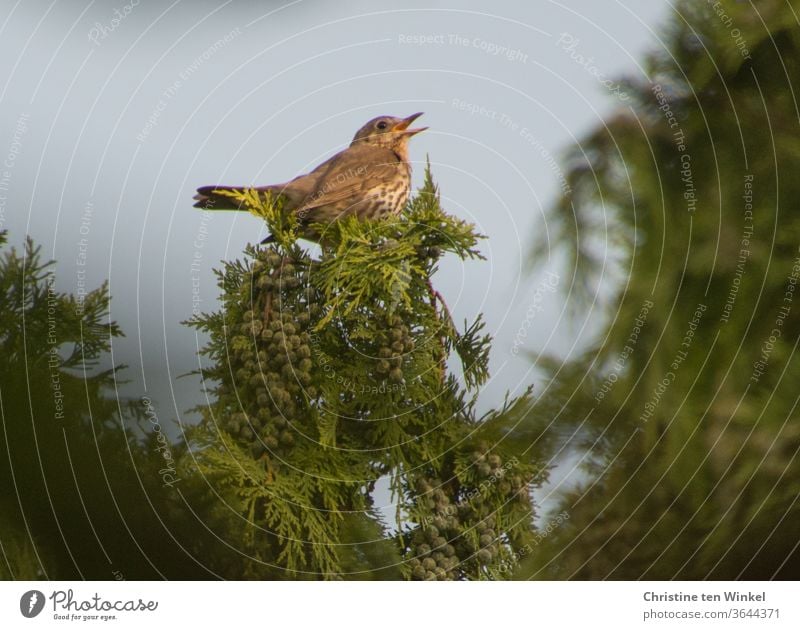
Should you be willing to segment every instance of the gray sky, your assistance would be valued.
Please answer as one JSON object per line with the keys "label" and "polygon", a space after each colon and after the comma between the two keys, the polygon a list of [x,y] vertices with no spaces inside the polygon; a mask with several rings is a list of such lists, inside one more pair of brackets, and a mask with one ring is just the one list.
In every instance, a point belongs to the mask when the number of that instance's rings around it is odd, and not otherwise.
{"label": "gray sky", "polygon": [[465,264],[446,260],[436,280],[459,322],[484,312],[495,341],[492,358],[493,378],[482,398],[484,408],[531,383],[543,390],[524,351],[547,350],[566,356],[598,323],[589,310],[583,320],[569,324],[564,319],[565,296],[549,289],[570,287],[557,265],[525,275],[523,262],[534,234],[546,232],[543,212],[561,192],[558,154],[617,107],[628,107],[613,81],[623,74],[642,76],[637,63],[644,51],[658,46],[655,30],[670,6],[662,0],[468,1],[243,2],[152,1],[22,3],[0,1],[0,151],[5,189],[0,188],[0,228],[9,228],[12,244],[31,234],[58,263],[57,286],[75,292],[84,261],[89,288],[110,279],[113,315],[128,336],[114,343],[114,362],[129,364],[123,394],[153,398],[163,423],[180,416],[199,401],[198,380],[174,378],[196,367],[197,336],[178,322],[192,316],[193,282],[204,310],[215,309],[217,290],[211,269],[265,234],[258,219],[222,212],[208,217],[191,207],[194,188],[204,184],[262,184],[283,181],[309,169],[345,146],[362,123],[379,114],[405,115],[422,110],[430,130],[411,141],[417,185],[428,154],[447,210],[475,222],[489,238],[482,247],[489,261]]}

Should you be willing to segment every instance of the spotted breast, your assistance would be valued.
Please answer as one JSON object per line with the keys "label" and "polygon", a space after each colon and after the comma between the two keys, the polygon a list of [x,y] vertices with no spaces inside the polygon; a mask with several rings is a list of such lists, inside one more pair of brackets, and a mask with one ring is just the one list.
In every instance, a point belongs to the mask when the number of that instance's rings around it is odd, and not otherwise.
{"label": "spotted breast", "polygon": [[355,209],[358,216],[368,219],[378,219],[400,213],[407,202],[411,180],[409,168],[401,168],[397,177],[389,181],[385,181],[370,189],[367,195],[362,208]]}

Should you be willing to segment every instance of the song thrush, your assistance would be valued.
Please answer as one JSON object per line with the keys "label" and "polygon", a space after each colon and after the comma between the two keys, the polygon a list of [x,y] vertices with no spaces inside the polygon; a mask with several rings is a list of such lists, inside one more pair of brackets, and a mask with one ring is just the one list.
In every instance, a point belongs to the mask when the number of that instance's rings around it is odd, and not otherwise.
{"label": "song thrush", "polygon": [[[353,215],[367,219],[379,218],[400,212],[408,199],[411,176],[411,166],[408,159],[408,142],[411,137],[427,128],[410,128],[411,123],[423,114],[420,112],[404,118],[381,116],[368,121],[355,135],[349,147],[324,162],[307,174],[299,176],[286,183],[255,187],[256,190],[283,196],[284,208],[295,213],[301,224],[303,238],[317,242],[321,236],[310,224],[328,224],[344,216]],[[219,193],[223,191],[242,190],[246,187],[216,186],[204,186],[197,190],[195,207],[216,210],[239,210],[236,200]]]}

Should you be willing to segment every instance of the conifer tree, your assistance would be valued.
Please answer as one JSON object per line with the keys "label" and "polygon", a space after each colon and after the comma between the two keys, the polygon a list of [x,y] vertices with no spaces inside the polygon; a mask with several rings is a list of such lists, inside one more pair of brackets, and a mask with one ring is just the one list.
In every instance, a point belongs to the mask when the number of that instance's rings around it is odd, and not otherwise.
{"label": "conifer tree", "polygon": [[[123,334],[119,326],[108,318],[110,298],[106,284],[88,292],[81,300],[58,289],[58,267],[54,261],[42,261],[40,249],[29,238],[21,250],[6,247],[6,233],[0,232],[0,380],[0,579],[139,579],[215,577],[193,555],[216,565],[218,553],[212,541],[203,540],[173,489],[161,483],[164,461],[148,422],[142,422],[142,406],[114,396],[115,381],[122,366],[103,368],[113,339]],[[181,446],[169,444],[177,458]]]}
{"label": "conifer tree", "polygon": [[[800,189],[796,175],[800,152],[798,108],[794,95],[800,75],[800,48],[796,10],[782,0],[702,2],[679,1],[664,33],[665,48],[647,56],[644,77],[626,82],[633,105],[592,130],[566,157],[570,193],[555,207],[548,221],[550,241],[537,252],[552,257],[554,248],[576,263],[576,274],[590,289],[604,265],[597,255],[608,238],[625,277],[616,295],[591,314],[607,318],[594,347],[568,361],[543,361],[554,382],[541,402],[540,426],[579,436],[589,464],[584,483],[564,497],[560,508],[571,516],[542,541],[520,572],[521,577],[601,579],[743,579],[796,578],[800,575],[800,537],[798,531],[800,476],[797,380],[800,375],[800,308],[795,287],[800,277],[800,216],[795,210]],[[571,304],[589,304],[570,293]]]}
{"label": "conifer tree", "polygon": [[[475,400],[486,378],[490,340],[481,318],[458,327],[432,280],[442,256],[450,254],[464,260],[481,259],[475,227],[444,212],[429,169],[423,186],[400,217],[374,222],[346,219],[318,228],[323,237],[320,256],[313,257],[297,243],[297,224],[277,200],[249,191],[230,194],[269,224],[275,243],[247,248],[244,259],[225,263],[218,273],[222,309],[193,318],[188,324],[210,336],[203,352],[208,364],[201,371],[211,402],[200,409],[203,420],[191,434],[194,446],[183,462],[185,475],[205,477],[215,504],[206,526],[242,553],[237,577],[312,578],[500,579],[509,576],[533,531],[532,489],[543,481],[546,472],[529,452],[506,450],[503,437],[532,403],[530,392],[483,417],[476,415]],[[386,479],[397,509],[390,524],[376,505],[376,483]]]}

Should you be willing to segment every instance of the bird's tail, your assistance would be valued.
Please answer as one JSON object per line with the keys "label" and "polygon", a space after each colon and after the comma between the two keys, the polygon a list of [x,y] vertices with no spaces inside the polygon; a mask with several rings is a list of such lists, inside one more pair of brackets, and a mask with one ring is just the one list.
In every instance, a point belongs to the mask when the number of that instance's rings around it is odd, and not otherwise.
{"label": "bird's tail", "polygon": [[195,202],[194,207],[209,210],[241,210],[240,204],[233,198],[221,193],[228,192],[234,192],[241,193],[245,191],[244,187],[220,186],[204,186],[197,189],[197,193],[194,197]]}
{"label": "bird's tail", "polygon": [[[246,190],[253,187],[214,185],[210,186],[204,186],[197,189],[197,193],[194,197],[195,203],[193,207],[210,210],[241,210],[243,209],[236,199],[225,194],[231,192],[242,193]],[[286,195],[287,192],[283,186],[268,185],[253,188],[260,193],[272,192],[273,198],[282,195]]]}
{"label": "bird's tail", "polygon": [[[194,207],[209,210],[243,210],[241,204],[234,198],[223,193],[228,192],[241,193],[245,191],[245,187],[224,186],[220,185],[218,186],[204,186],[197,189],[197,193],[194,197],[195,202]],[[284,194],[284,186],[264,186],[255,188],[261,193],[271,192],[274,195]],[[260,243],[264,244],[274,242],[274,238],[271,234]]]}

